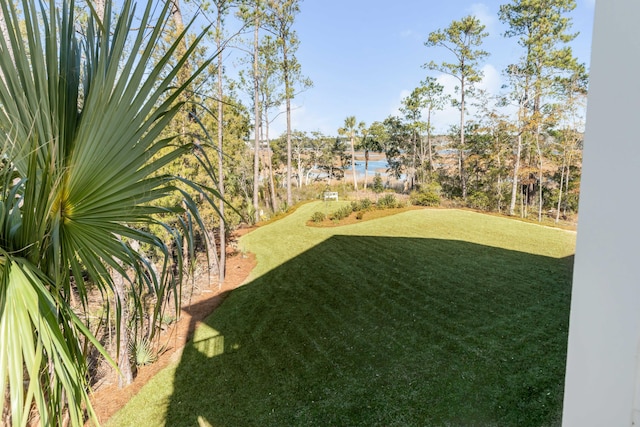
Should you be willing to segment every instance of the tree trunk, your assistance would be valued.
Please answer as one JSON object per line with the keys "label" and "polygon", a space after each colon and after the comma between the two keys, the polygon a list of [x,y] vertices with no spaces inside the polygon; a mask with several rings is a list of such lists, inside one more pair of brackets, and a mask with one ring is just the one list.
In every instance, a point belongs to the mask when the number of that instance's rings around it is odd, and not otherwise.
{"label": "tree trunk", "polygon": [[[572,154],[570,151],[568,158],[566,166],[565,190],[565,199],[568,195],[569,190],[570,174],[570,168],[572,159],[571,154]],[[566,218],[567,208],[567,203],[565,202],[563,209],[563,214]]]}
{"label": "tree trunk", "polygon": [[[464,158],[465,136],[465,132],[464,128],[465,122],[465,82],[464,75],[462,75],[461,80],[461,104],[460,127],[460,167],[459,171],[462,189],[462,197],[466,202],[467,194],[467,185],[464,170]],[[462,65],[464,68],[464,63]]]}
{"label": "tree trunk", "polygon": [[117,364],[119,369],[118,384],[119,388],[125,387],[133,382],[133,373],[129,356],[129,351],[130,341],[128,328],[127,295],[125,287],[125,278],[118,272],[113,270],[113,280],[116,303],[116,307],[120,307],[120,321],[119,323],[120,337],[118,345],[118,357]]}
{"label": "tree trunk", "polygon": [[418,159],[420,174],[420,183],[423,184],[425,183],[428,175],[425,169],[425,164],[427,160],[427,151],[428,149],[425,143],[425,141],[421,134],[419,136],[419,147]]}
{"label": "tree trunk", "polygon": [[[172,6],[172,13],[175,25],[176,25],[176,29],[179,33],[183,31],[184,29],[183,21],[181,11],[179,0],[171,0]],[[97,0],[100,1],[102,0]]]}
{"label": "tree trunk", "polygon": [[539,129],[536,134],[536,147],[538,154],[538,168],[539,194],[538,221],[541,222],[542,220],[543,198],[543,161],[542,150],[540,144],[540,134]]}
{"label": "tree trunk", "polygon": [[364,179],[364,190],[366,193],[367,188],[368,172],[369,154],[369,150],[365,149],[364,156],[365,154],[365,160]]}
{"label": "tree trunk", "polygon": [[258,57],[259,53],[258,49],[259,33],[259,9],[256,5],[255,11],[254,24],[254,50],[253,54],[254,58],[253,68],[254,76],[254,115],[255,119],[254,124],[254,173],[253,198],[254,220],[257,224],[260,220],[259,203],[259,157],[260,149],[259,130],[261,119],[260,113],[259,90],[259,84]]}
{"label": "tree trunk", "polygon": [[[94,3],[94,7],[97,15],[103,26],[106,25],[105,20],[106,22],[105,15],[105,0],[95,0]],[[105,32],[109,30],[105,28]],[[0,14],[2,13],[0,8]]]}
{"label": "tree trunk", "polygon": [[[161,275],[156,266],[157,265],[144,255],[144,251],[141,250],[140,242],[136,240],[130,240],[129,244],[132,250],[140,255],[143,262],[145,264],[151,269],[155,277],[161,277]],[[153,314],[149,314],[149,310],[145,306],[145,311],[147,312],[146,319],[147,322],[146,335],[149,340],[153,339],[157,331],[155,322],[152,322]],[[141,326],[144,328],[144,325]]]}
{"label": "tree trunk", "polygon": [[100,19],[104,24],[105,12],[105,0],[95,0],[95,4],[94,6],[97,14]]}
{"label": "tree trunk", "polygon": [[522,148],[522,135],[523,134],[519,133],[517,139],[517,148],[515,158],[513,173],[513,180],[512,185],[511,200],[509,208],[509,215],[513,216],[515,213],[516,198],[518,189],[518,177],[520,161],[521,154]]}
{"label": "tree trunk", "polygon": [[563,160],[561,168],[561,178],[559,187],[559,191],[557,207],[555,218],[555,223],[558,223],[559,221],[561,207],[564,182],[565,169],[566,159],[566,148],[563,154]]}
{"label": "tree trunk", "polygon": [[[224,157],[223,118],[224,120],[223,106],[223,55],[219,53],[218,58],[217,81],[218,103],[217,119],[218,127],[217,131],[218,143],[218,188],[220,196],[219,207],[218,207],[220,215],[219,222],[219,238],[220,256],[218,265],[219,287],[223,284],[225,279],[226,263],[226,228],[224,220],[225,203],[224,205],[225,189]],[[216,44],[217,52],[221,53],[222,45],[221,39],[222,27],[222,12],[219,6],[216,24]]]}
{"label": "tree trunk", "polygon": [[[188,236],[184,235],[181,242],[182,252],[183,267],[184,277],[187,278],[192,277],[193,267],[193,252],[192,248],[189,248],[189,241]],[[189,224],[188,217],[185,212],[182,219],[185,224]],[[182,205],[183,209],[187,212],[187,204],[183,200]]]}
{"label": "tree trunk", "polygon": [[291,183],[292,167],[291,163],[292,157],[291,134],[291,96],[290,79],[288,67],[287,47],[286,40],[283,40],[283,76],[285,87],[286,113],[287,131],[287,208],[291,207],[293,203],[292,194],[292,187]]}
{"label": "tree trunk", "polygon": [[355,164],[355,140],[354,136],[350,136],[351,156],[351,164],[353,177],[354,185],[354,191],[358,191],[357,180],[357,176]]}
{"label": "tree trunk", "polygon": [[[184,24],[179,0],[171,0],[172,5],[172,9],[171,11],[176,29],[176,33],[179,34],[184,31]],[[177,80],[179,86],[183,85],[190,78],[190,72],[189,61],[186,61],[183,66],[179,71]],[[186,243],[186,236],[183,240],[182,245],[183,264],[186,274],[190,274],[190,255],[188,246]],[[180,44],[175,54],[179,57],[184,55],[187,49],[186,40],[183,40]],[[181,116],[182,132],[184,136],[187,132],[187,126],[188,120],[183,116]],[[185,90],[184,97],[184,101],[187,102],[191,96]],[[183,202],[183,207],[186,206]]]}
{"label": "tree trunk", "polygon": [[301,188],[303,184],[303,175],[304,175],[302,163],[301,159],[301,155],[302,147],[299,146],[296,150],[297,162],[297,188]]}
{"label": "tree trunk", "polygon": [[427,119],[427,146],[428,150],[429,172],[429,178],[431,179],[434,169],[432,149],[431,134],[431,124],[430,126],[431,118],[431,107],[428,108]]}
{"label": "tree trunk", "polygon": [[[184,32],[184,25],[179,0],[171,0],[172,4],[172,15],[175,25],[177,34]],[[181,85],[189,79],[191,72],[189,61],[186,61],[178,73],[178,85]],[[187,49],[186,38],[184,38],[176,51],[176,57],[183,57]],[[185,101],[189,100],[190,96],[189,91],[184,92]],[[186,124],[186,120],[183,120],[183,128]]]}
{"label": "tree trunk", "polygon": [[276,212],[278,208],[276,191],[275,188],[273,168],[272,161],[272,157],[273,153],[271,149],[269,137],[269,128],[268,111],[266,108],[264,112],[265,116],[265,139],[268,145],[267,150],[267,154],[269,174],[269,186],[271,194],[272,204],[272,208],[273,212]]}
{"label": "tree trunk", "polygon": [[[497,185],[497,203],[498,213],[502,213],[502,185],[501,164],[500,149],[496,148],[497,154],[497,164],[498,168]],[[499,140],[500,139],[496,138],[496,147],[499,146]]]}
{"label": "tree trunk", "polygon": [[413,190],[415,186],[416,179],[417,173],[416,163],[417,141],[417,133],[414,128],[412,142],[412,151],[413,151],[411,160],[412,164],[411,169],[412,167],[412,176],[413,176],[411,181],[410,190]]}
{"label": "tree trunk", "polygon": [[219,263],[218,258],[217,247],[215,239],[215,233],[211,230],[206,230],[207,249],[208,265],[208,269],[214,273],[214,274],[219,275]]}
{"label": "tree trunk", "polygon": [[464,197],[464,193],[463,174],[463,162],[464,164],[463,155],[463,150],[459,149],[458,152],[458,161],[459,177],[461,181],[461,189],[463,189],[463,195]]}

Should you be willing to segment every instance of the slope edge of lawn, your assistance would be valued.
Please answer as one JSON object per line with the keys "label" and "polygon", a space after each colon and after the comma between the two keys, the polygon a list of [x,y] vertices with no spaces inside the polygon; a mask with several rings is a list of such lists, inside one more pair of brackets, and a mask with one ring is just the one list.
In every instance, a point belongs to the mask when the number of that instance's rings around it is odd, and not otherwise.
{"label": "slope edge of lawn", "polygon": [[318,211],[325,214],[327,217],[321,221],[315,221],[309,218],[305,224],[310,227],[337,227],[364,222],[402,213],[411,210],[441,210],[452,211],[457,210],[470,212],[526,223],[537,226],[549,227],[555,229],[559,229],[572,232],[576,232],[576,224],[564,222],[555,223],[552,219],[546,218],[541,222],[536,219],[524,218],[516,216],[511,216],[501,213],[470,208],[454,207],[429,207],[409,205],[390,208],[373,208],[361,211],[356,211],[352,212],[345,218],[338,220],[328,218],[329,214],[336,211],[340,207],[346,205],[351,202],[337,202],[323,203],[324,206]]}
{"label": "slope edge of lawn", "polygon": [[[292,215],[242,236],[241,245],[258,256],[258,272],[247,284],[232,293],[224,304],[204,322],[178,364],[155,378],[107,425],[173,425],[305,425],[321,423],[337,425],[558,425],[561,411],[574,234],[471,212],[438,210],[412,211],[359,224],[327,229],[305,227],[306,218],[318,206],[304,205]],[[203,348],[204,342],[217,343]]]}

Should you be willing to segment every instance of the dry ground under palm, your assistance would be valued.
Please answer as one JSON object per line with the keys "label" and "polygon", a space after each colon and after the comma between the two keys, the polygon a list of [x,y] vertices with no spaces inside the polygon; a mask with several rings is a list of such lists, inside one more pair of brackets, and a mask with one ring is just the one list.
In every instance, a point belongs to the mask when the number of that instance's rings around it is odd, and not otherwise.
{"label": "dry ground under palm", "polygon": [[192,335],[195,328],[225,299],[229,292],[243,283],[255,265],[255,257],[251,254],[243,254],[237,253],[227,259],[226,279],[223,285],[219,288],[216,279],[212,278],[215,283],[209,283],[206,274],[199,279],[199,294],[193,295],[189,303],[182,308],[179,320],[162,333],[161,342],[167,342],[168,346],[155,363],[138,368],[134,381],[128,387],[118,388],[116,375],[110,375],[97,386],[92,396],[92,401],[100,422],[104,423],[116,412],[126,404],[155,374],[180,357],[185,344]]}

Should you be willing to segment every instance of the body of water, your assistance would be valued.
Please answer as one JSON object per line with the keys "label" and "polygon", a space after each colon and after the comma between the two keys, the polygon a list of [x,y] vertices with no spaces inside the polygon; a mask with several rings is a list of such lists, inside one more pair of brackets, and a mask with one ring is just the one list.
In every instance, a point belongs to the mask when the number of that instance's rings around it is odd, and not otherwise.
{"label": "body of water", "polygon": [[[367,174],[373,176],[377,172],[384,176],[388,167],[388,162],[385,160],[369,160],[367,167]],[[365,169],[365,161],[356,161],[355,165],[356,172],[359,176],[360,174],[364,175]],[[351,168],[350,164],[345,170],[351,172]]]}
{"label": "body of water", "polygon": [[[389,166],[386,159],[379,159],[375,160],[369,160],[367,167],[367,172],[368,180],[371,182],[376,173],[379,173],[383,179],[387,179],[390,175],[386,172]],[[365,171],[365,160],[356,160],[355,167],[358,180],[364,179]],[[324,179],[328,177],[328,173],[322,172],[319,173],[315,170],[309,174],[309,179]],[[345,179],[352,179],[352,175],[350,162],[348,162],[346,168],[344,169]],[[400,180],[406,179],[406,174],[401,174]]]}

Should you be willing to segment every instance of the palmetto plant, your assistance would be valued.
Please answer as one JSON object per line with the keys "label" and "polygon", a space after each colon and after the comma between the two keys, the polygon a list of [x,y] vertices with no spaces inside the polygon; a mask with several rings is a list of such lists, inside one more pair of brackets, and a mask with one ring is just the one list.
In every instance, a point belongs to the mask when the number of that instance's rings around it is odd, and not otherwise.
{"label": "palmetto plant", "polygon": [[130,341],[130,356],[137,367],[138,366],[147,365],[153,363],[157,360],[157,354],[152,347],[152,343],[146,338],[141,338],[134,341]]}
{"label": "palmetto plant", "polygon": [[[70,300],[76,294],[84,307],[88,304],[86,279],[97,285],[105,299],[112,295],[113,283],[110,270],[128,278],[131,286],[144,286],[162,296],[173,283],[167,267],[170,254],[166,244],[158,237],[146,231],[152,223],[163,227],[177,238],[181,232],[162,222],[162,214],[183,209],[164,205],[168,195],[179,191],[188,199],[183,205],[198,224],[196,206],[180,188],[189,185],[210,199],[216,196],[210,189],[159,172],[166,164],[195,151],[191,145],[174,145],[171,138],[159,138],[164,127],[181,110],[180,96],[188,83],[174,88],[175,76],[200,39],[178,61],[177,67],[166,67],[184,35],[175,40],[161,60],[153,59],[154,50],[170,12],[169,3],[156,12],[157,2],[147,2],[146,8],[136,15],[137,32],[132,29],[135,9],[130,0],[124,0],[116,22],[111,22],[111,2],[107,0],[104,23],[93,12],[80,37],[74,22],[74,0],[21,0],[16,8],[7,0],[0,3],[7,35],[0,37],[0,202],[0,391],[9,398],[0,399],[0,412],[14,425],[26,425],[35,412],[41,425],[59,425],[65,412],[72,425],[81,426],[87,415],[97,424],[88,396],[84,343],[89,343],[108,355],[71,307]],[[156,248],[165,255],[164,269],[154,270],[144,256],[127,244],[133,240]]]}

